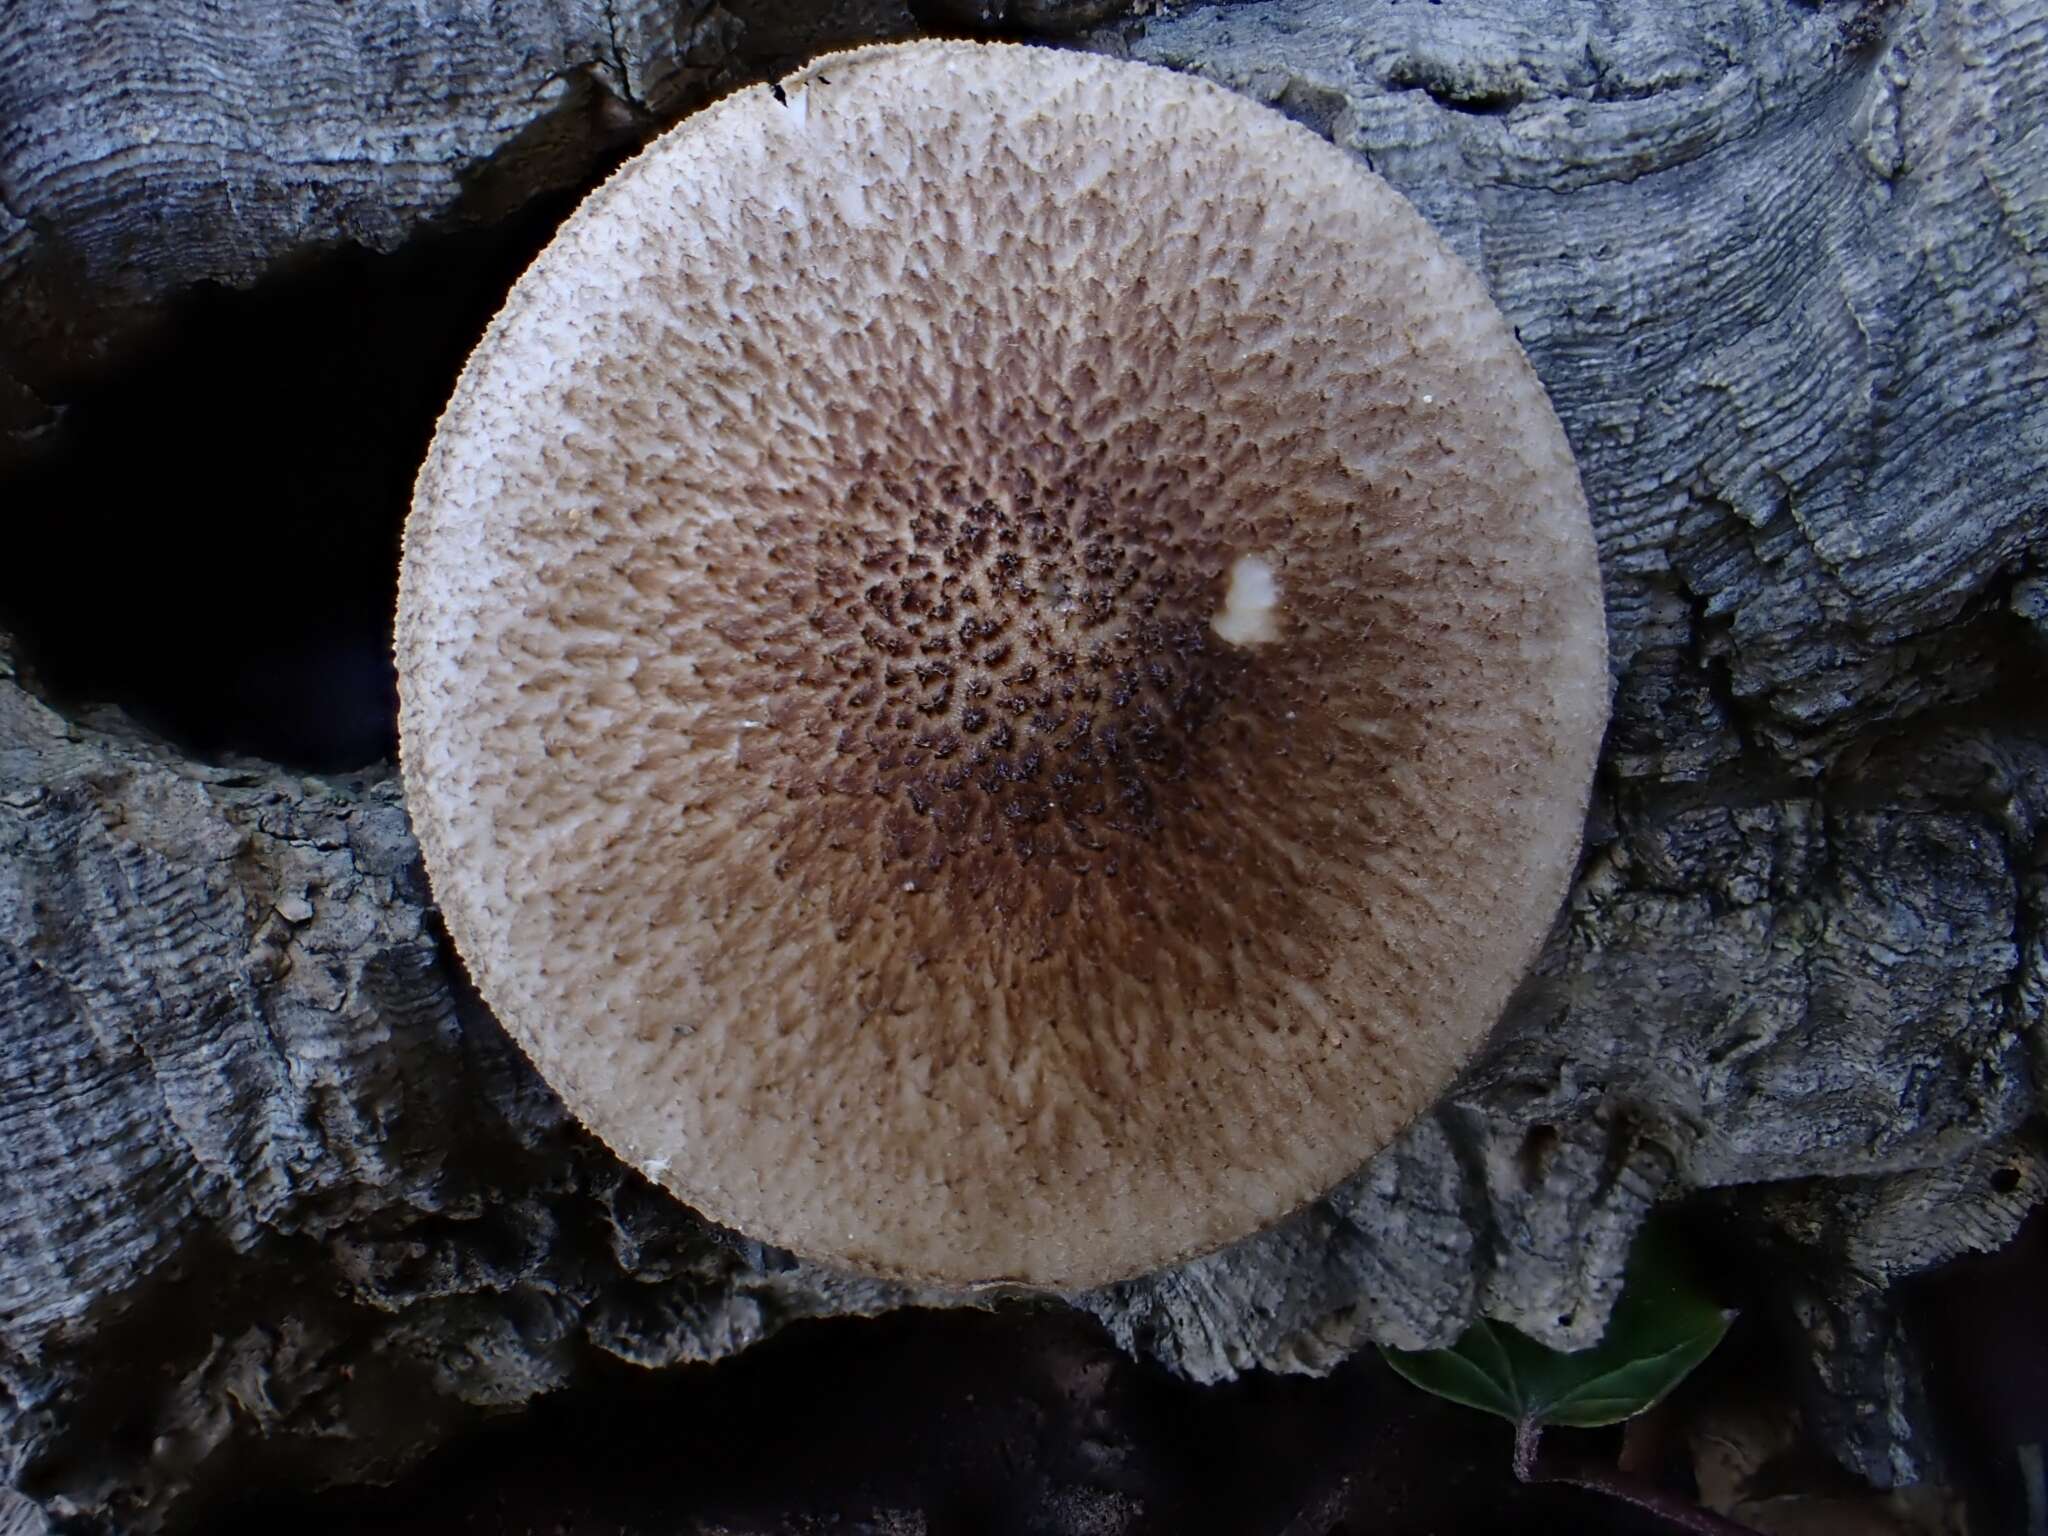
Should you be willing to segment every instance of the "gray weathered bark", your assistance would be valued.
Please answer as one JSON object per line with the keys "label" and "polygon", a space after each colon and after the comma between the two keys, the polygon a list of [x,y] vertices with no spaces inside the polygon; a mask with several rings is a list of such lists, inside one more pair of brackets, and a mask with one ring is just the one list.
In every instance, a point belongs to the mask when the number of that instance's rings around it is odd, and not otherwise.
{"label": "gray weathered bark", "polygon": [[[1818,8],[1762,3],[1272,0],[1147,18],[1089,39],[1244,89],[1332,135],[1406,190],[1485,276],[1528,347],[1577,450],[1603,543],[1618,698],[1583,870],[1550,946],[1483,1057],[1430,1116],[1344,1187],[1268,1234],[1181,1269],[1076,1299],[1126,1344],[1203,1381],[1256,1367],[1320,1371],[1365,1342],[1444,1343],[1482,1312],[1564,1346],[1598,1337],[1634,1229],[1657,1198],[1713,1186],[1802,1262],[1784,1300],[1809,1335],[1820,1421],[1846,1464],[1883,1483],[1937,1469],[1888,1284],[1955,1251],[1997,1243],[2041,1193],[2048,950],[2048,716],[2037,687],[2048,645],[2048,352],[2039,333],[2048,224],[2048,8],[2039,0]],[[476,1414],[569,1382],[596,1351],[654,1365],[724,1355],[798,1316],[877,1310],[908,1299],[705,1228],[581,1135],[463,987],[436,929],[392,774],[305,779],[258,764],[205,767],[107,717],[63,720],[0,665],[0,1469],[40,1507],[146,1529],[191,1511],[219,1481],[260,1463],[312,1479],[375,1476]],[[200,277],[246,282],[306,247],[352,238],[380,247],[566,180],[735,69],[750,22],[725,8],[499,6],[508,30],[483,42],[445,15],[278,4],[292,46],[305,113],[260,112],[286,89],[258,62],[203,73],[202,106],[180,93],[224,40],[105,20],[84,3],[0,16],[0,249],[16,364],[51,316],[131,316]],[[894,11],[844,11],[787,33],[787,50],[903,22]],[[148,53],[142,74],[59,78]]]}
{"label": "gray weathered bark", "polygon": [[85,0],[41,0],[0,14],[0,465],[60,419],[63,403],[121,357],[162,301],[203,280],[242,287],[301,254],[345,243],[388,252],[419,232],[493,222],[536,193],[585,181],[594,166],[710,96],[816,51],[913,29],[903,0],[525,0],[512,4],[433,0],[397,8],[316,0],[264,0],[226,14],[208,0],[121,7]]}

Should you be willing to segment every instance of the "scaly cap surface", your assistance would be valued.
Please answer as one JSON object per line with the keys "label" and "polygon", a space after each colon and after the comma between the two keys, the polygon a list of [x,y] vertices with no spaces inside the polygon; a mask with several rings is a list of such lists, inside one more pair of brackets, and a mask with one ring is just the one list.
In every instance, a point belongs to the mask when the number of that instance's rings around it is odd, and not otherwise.
{"label": "scaly cap surface", "polygon": [[1344,1178],[1434,1098],[1490,1027],[1549,923],[1572,869],[1607,699],[1600,586],[1583,494],[1561,429],[1504,319],[1408,204],[1354,159],[1269,110],[1192,78],[1085,54],[934,42],[828,57],[784,90],[747,89],[682,123],[591,196],[526,275],[467,367],[420,477],[406,537],[398,640],[407,789],[438,901],[484,996],[575,1113],[623,1155],[711,1217],[802,1253],[908,1279],[1080,1286],[1132,1274],[1251,1233]]}

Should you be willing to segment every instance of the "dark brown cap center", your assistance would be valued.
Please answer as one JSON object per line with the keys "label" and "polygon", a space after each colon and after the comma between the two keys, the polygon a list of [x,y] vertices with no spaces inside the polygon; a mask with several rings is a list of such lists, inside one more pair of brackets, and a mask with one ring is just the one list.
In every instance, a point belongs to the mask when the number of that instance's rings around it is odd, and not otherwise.
{"label": "dark brown cap center", "polygon": [[1136,513],[1081,475],[977,474],[952,464],[869,464],[849,480],[833,515],[776,526],[762,589],[736,610],[757,615],[743,644],[778,675],[779,710],[763,760],[799,819],[822,822],[902,886],[950,885],[963,875],[979,890],[1037,868],[1043,879],[1125,878],[1135,851],[1156,845],[1167,822],[1196,813],[1205,795],[1204,764],[1228,744],[1210,739],[1215,720],[1258,661],[1218,638],[1210,623],[1226,583],[1224,553],[1195,547],[1177,531],[1190,521],[1160,507]]}

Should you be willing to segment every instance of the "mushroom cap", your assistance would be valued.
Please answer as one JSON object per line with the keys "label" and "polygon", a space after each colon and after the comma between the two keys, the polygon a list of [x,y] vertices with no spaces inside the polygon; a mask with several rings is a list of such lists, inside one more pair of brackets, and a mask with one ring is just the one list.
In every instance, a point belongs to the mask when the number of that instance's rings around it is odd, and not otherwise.
{"label": "mushroom cap", "polygon": [[1347,1177],[1439,1093],[1491,1026],[1552,920],[1574,864],[1608,694],[1600,585],[1587,511],[1568,445],[1533,371],[1482,287],[1401,197],[1352,157],[1276,113],[1194,78],[1098,56],[983,44],[911,43],[826,57],[782,87],[745,89],[680,124],[589,197],[520,281],[466,368],[420,475],[406,534],[397,640],[406,787],[438,903],[485,999],[581,1121],[705,1215],[796,1252],[890,1277],[1075,1287],[1132,1275],[1253,1233]]}

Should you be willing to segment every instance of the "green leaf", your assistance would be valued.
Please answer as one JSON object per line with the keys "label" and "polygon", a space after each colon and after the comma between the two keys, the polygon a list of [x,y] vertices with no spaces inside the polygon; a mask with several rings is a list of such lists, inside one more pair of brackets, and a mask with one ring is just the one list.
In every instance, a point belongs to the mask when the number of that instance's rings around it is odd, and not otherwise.
{"label": "green leaf", "polygon": [[1409,1381],[1441,1397],[1521,1423],[1583,1427],[1605,1426],[1639,1414],[1660,1400],[1716,1347],[1734,1317],[1710,1297],[1654,1221],[1640,1234],[1631,1255],[1623,1289],[1601,1342],[1589,1349],[1568,1354],[1555,1351],[1502,1324],[1480,1320],[1450,1349],[1413,1352],[1381,1349],[1388,1363]]}

